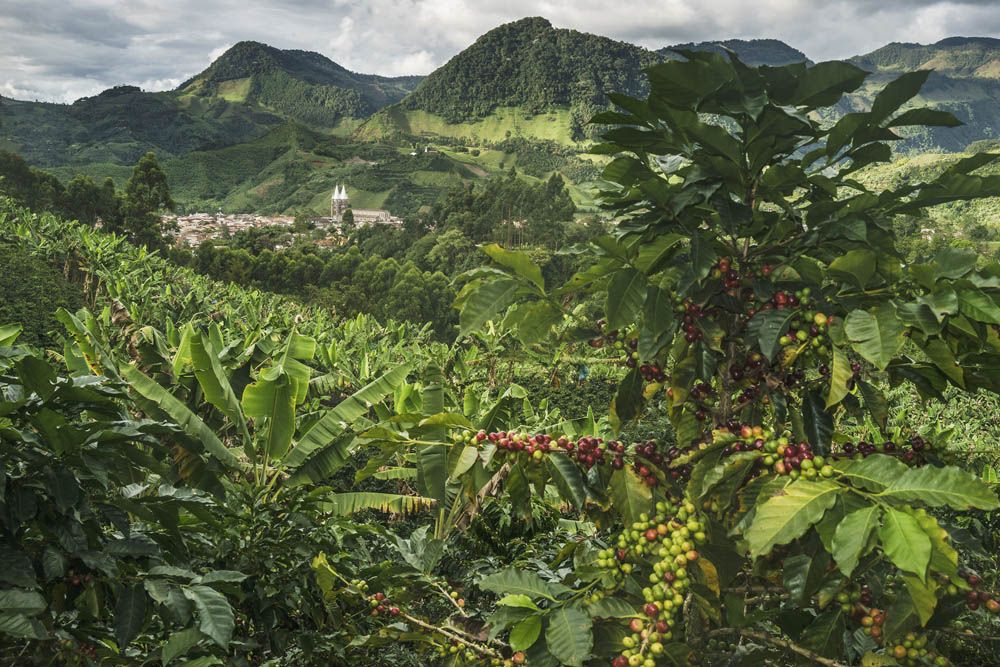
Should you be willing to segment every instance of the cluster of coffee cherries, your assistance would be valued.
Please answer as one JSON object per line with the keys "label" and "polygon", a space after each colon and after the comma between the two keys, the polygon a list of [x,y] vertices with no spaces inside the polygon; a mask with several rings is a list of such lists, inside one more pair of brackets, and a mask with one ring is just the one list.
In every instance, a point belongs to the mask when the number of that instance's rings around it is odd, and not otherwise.
{"label": "cluster of coffee cherries", "polygon": [[873,607],[861,613],[857,619],[862,627],[864,634],[868,635],[878,642],[880,642],[883,634],[883,627],[885,622],[886,616],[884,611],[878,608]]}
{"label": "cluster of coffee cherries", "polygon": [[615,348],[621,351],[624,356],[623,363],[628,368],[635,368],[638,364],[639,357],[637,349],[638,347],[638,340],[635,336],[627,339],[624,341],[618,339],[615,343]]}
{"label": "cluster of coffee cherries", "polygon": [[711,409],[715,402],[715,394],[712,388],[709,384],[702,382],[698,382],[692,387],[689,393],[689,398],[695,407],[694,414],[695,419],[699,421],[706,421],[711,414]]}
{"label": "cluster of coffee cherries", "polygon": [[828,329],[835,319],[823,313],[807,310],[796,314],[791,320],[789,330],[779,338],[778,344],[782,347],[794,346],[803,347],[803,352],[810,351],[821,357],[827,357],[830,353]]}
{"label": "cluster of coffee cherries", "polygon": [[698,320],[702,318],[713,314],[712,309],[704,309],[699,305],[689,300],[682,303],[678,308],[683,314],[681,322],[681,328],[684,333],[684,338],[686,342],[693,343],[702,339],[704,335],[702,330],[698,325]]}
{"label": "cluster of coffee cherries", "polygon": [[574,440],[565,436],[554,438],[548,434],[506,431],[490,432],[480,431],[472,436],[477,442],[488,441],[496,443],[498,448],[514,455],[523,454],[533,461],[540,461],[549,451],[561,451],[573,458],[588,470],[596,465],[608,463],[615,469],[621,469],[625,466],[624,454],[626,450],[624,443],[617,441],[606,441],[598,437],[584,436]]}
{"label": "cluster of coffee cherries", "polygon": [[645,602],[640,616],[629,620],[629,633],[622,640],[623,652],[612,661],[613,667],[655,667],[657,658],[664,653],[664,642],[672,641],[674,628],[683,606],[685,593],[689,585],[688,565],[698,560],[697,545],[705,541],[704,525],[692,504],[687,502],[657,502],[656,513],[653,517],[643,514],[626,530],[619,534],[615,548],[604,549],[598,553],[597,566],[609,570],[616,587],[621,585],[626,575],[645,575],[648,585],[641,590]]}
{"label": "cluster of coffee cherries", "polygon": [[871,589],[866,585],[854,585],[849,590],[844,590],[837,594],[836,600],[841,606],[842,611],[846,614],[854,615],[858,619],[865,614],[865,610],[872,605],[874,601]]}
{"label": "cluster of coffee cherries", "polygon": [[926,635],[910,632],[905,635],[902,641],[892,646],[888,652],[902,665],[906,667],[920,667],[924,666],[949,667],[952,663],[944,656],[937,653],[928,647],[928,639]]}
{"label": "cluster of coffee cherries", "polygon": [[742,363],[734,363],[729,367],[728,372],[730,380],[737,385],[738,390],[732,395],[738,406],[746,405],[758,399],[761,395],[761,384],[770,369],[770,364],[766,358],[758,352],[750,352]]}
{"label": "cluster of coffee cherries", "polygon": [[617,329],[605,331],[606,321],[602,319],[597,321],[597,325],[602,334],[587,341],[589,346],[595,349],[607,348],[615,353],[622,355],[624,364],[630,368],[635,368],[638,363],[638,338],[634,331],[628,331],[624,333]]}
{"label": "cluster of coffee cherries", "polygon": [[659,364],[653,363],[651,364],[643,364],[639,366],[639,372],[643,379],[649,382],[657,382],[662,383],[667,379],[665,373]]}
{"label": "cluster of coffee cherries", "polygon": [[487,433],[481,430],[474,436],[479,443],[485,440],[494,442],[499,449],[516,455],[523,453],[528,458],[539,462],[546,452],[551,451],[556,445],[551,437],[545,434],[530,434],[526,432],[502,431]]}
{"label": "cluster of coffee cherries", "polygon": [[[864,633],[873,638],[877,643],[882,643],[883,629],[886,618],[886,612],[874,606],[873,593],[867,585],[855,586],[849,590],[842,591],[835,597],[842,610],[860,624]],[[927,648],[927,637],[911,632],[897,643],[886,646],[886,652],[903,665],[912,666],[923,665],[941,667],[948,667],[951,663],[943,656]]]}
{"label": "cluster of coffee cherries", "polygon": [[[829,478],[833,477],[835,473],[834,469],[827,463],[823,457],[812,452],[811,445],[807,442],[792,443],[786,435],[770,442],[770,446],[765,445],[765,449],[768,453],[764,461],[766,465],[769,458],[775,458],[774,471],[780,475],[789,475],[793,480],[801,476],[806,479],[814,479],[818,477]],[[775,448],[774,453],[770,452],[771,447]]]}
{"label": "cluster of coffee cherries", "polygon": [[675,481],[686,480],[690,475],[693,466],[689,464],[671,467],[671,463],[681,455],[682,451],[677,447],[671,447],[665,452],[660,452],[658,443],[654,440],[648,440],[642,443],[636,443],[633,448],[637,458],[634,464],[634,470],[647,485],[653,487],[658,486],[659,480],[654,468],[660,469],[664,475]]}
{"label": "cluster of coffee cherries", "polygon": [[811,291],[808,287],[793,292],[782,290],[776,290],[770,299],[757,307],[751,306],[747,314],[751,317],[758,312],[764,312],[772,310],[779,310],[794,309],[802,307],[807,307],[812,304]]}
{"label": "cluster of coffee cherries", "polygon": [[738,289],[741,285],[741,275],[737,266],[734,265],[729,258],[721,258],[712,268],[710,275],[714,278],[721,280],[725,289],[730,290]]}
{"label": "cluster of coffee cherries", "polygon": [[919,435],[913,435],[907,439],[899,438],[890,439],[880,443],[873,443],[862,440],[856,443],[848,442],[841,444],[838,451],[833,454],[833,458],[850,458],[859,459],[866,458],[872,454],[879,453],[896,456],[906,463],[918,463],[922,461],[924,453],[932,448],[931,443]]}
{"label": "cluster of coffee cherries", "polygon": [[398,606],[392,605],[386,595],[382,592],[377,592],[368,597],[370,610],[370,615],[374,617],[383,614],[387,614],[394,617],[400,615],[400,610]]}
{"label": "cluster of coffee cherries", "polygon": [[822,456],[814,454],[808,442],[792,443],[788,430],[778,437],[773,429],[744,424],[732,429],[725,427],[717,433],[732,433],[737,438],[723,450],[722,455],[726,457],[742,452],[756,451],[765,452],[761,463],[780,475],[789,475],[793,480],[801,476],[807,479],[814,479],[818,477],[830,478],[834,476],[835,472]]}
{"label": "cluster of coffee cherries", "polygon": [[998,600],[997,594],[981,589],[983,582],[982,578],[977,574],[971,571],[963,570],[958,573],[971,588],[966,594],[966,605],[970,610],[975,611],[981,607],[993,614],[1000,614],[1000,600]]}
{"label": "cluster of coffee cherries", "polygon": [[628,368],[637,368],[645,381],[661,383],[667,379],[662,366],[656,362],[647,362],[639,363],[638,344],[638,335],[633,329],[623,333],[618,330],[603,332],[604,320],[598,320],[598,326],[602,331],[602,335],[589,340],[590,347],[597,349],[606,347],[616,353],[622,355],[622,363]]}

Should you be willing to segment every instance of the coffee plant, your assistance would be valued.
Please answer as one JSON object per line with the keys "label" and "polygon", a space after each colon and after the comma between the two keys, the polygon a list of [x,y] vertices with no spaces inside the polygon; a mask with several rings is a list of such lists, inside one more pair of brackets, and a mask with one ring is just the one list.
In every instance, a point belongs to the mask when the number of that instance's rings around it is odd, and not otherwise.
{"label": "coffee plant", "polygon": [[[1000,156],[987,153],[957,160],[933,181],[870,192],[854,176],[867,165],[891,160],[891,143],[913,126],[959,124],[949,113],[909,107],[929,72],[906,73],[882,89],[868,111],[851,112],[829,125],[821,112],[864,83],[865,72],[844,62],[752,68],[733,57],[682,51],[683,59],[651,67],[649,99],[610,96],[619,109],[594,119],[611,127],[594,151],[613,157],[604,172],[603,206],[617,216],[616,230],[586,249],[593,262],[564,285],[548,287],[528,257],[493,246],[485,249],[495,266],[470,272],[458,300],[463,331],[500,317],[527,344],[584,345],[618,359],[627,372],[611,405],[609,425],[616,429],[651,412],[667,414],[677,441],[663,453],[639,443],[612,472],[580,460],[578,507],[602,530],[574,546],[574,565],[559,584],[539,580],[531,590],[512,574],[503,592],[527,596],[495,620],[535,664],[611,661],[612,665],[814,663],[825,664],[952,664],[936,645],[959,615],[997,607],[992,592],[979,593],[963,568],[963,532],[953,530],[953,513],[998,509],[997,495],[987,482],[951,463],[931,434],[889,424],[888,388],[909,384],[926,401],[943,401],[946,387],[968,392],[1000,392],[1000,266],[978,264],[976,254],[948,248],[918,263],[904,264],[892,234],[892,220],[943,203],[997,195],[1000,179],[975,172]],[[598,445],[594,461],[623,460],[610,437]],[[562,490],[567,474],[550,464],[553,481]],[[541,440],[541,458],[556,456]]]}
{"label": "coffee plant", "polygon": [[101,378],[58,375],[45,361],[14,345],[18,331],[13,327],[0,329],[0,564],[0,665],[44,664],[77,665],[116,663],[151,652],[163,656],[164,664],[187,653],[225,654],[232,638],[235,616],[229,599],[246,575],[220,568],[192,572],[184,555],[191,545],[182,528],[183,518],[212,503],[208,495],[188,486],[170,463],[166,443],[179,435],[173,424],[132,418],[126,408],[124,386]]}

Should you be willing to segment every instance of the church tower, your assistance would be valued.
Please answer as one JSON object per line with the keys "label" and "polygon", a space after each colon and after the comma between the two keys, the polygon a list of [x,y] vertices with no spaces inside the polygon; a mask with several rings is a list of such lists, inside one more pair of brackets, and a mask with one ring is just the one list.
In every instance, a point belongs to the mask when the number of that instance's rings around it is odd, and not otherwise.
{"label": "church tower", "polygon": [[331,217],[339,220],[350,205],[349,198],[346,189],[343,185],[336,186],[331,197]]}

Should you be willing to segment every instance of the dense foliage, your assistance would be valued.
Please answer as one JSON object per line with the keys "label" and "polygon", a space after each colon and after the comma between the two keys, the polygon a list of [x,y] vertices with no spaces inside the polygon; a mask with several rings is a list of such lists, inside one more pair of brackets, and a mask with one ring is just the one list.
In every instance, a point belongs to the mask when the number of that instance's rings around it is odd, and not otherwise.
{"label": "dense foliage", "polygon": [[403,102],[405,108],[429,111],[454,122],[487,115],[499,106],[516,106],[535,114],[556,107],[578,107],[592,109],[606,105],[605,91],[618,91],[631,94],[642,93],[646,84],[641,69],[660,58],[640,47],[598,36],[554,28],[544,18],[526,18],[497,28],[479,38],[474,44],[423,80]]}
{"label": "dense foliage", "polygon": [[[120,490],[106,471],[103,486],[76,497],[80,509],[101,501],[128,513],[91,515],[47,498],[57,487],[38,487],[33,498],[47,513],[85,521],[92,540],[85,547],[47,538],[44,533],[17,532],[8,548],[38,560],[37,584],[23,577],[4,587],[3,655],[69,664],[142,664],[151,659],[166,663],[225,664],[319,664],[365,658],[381,643],[391,664],[424,664],[381,629],[380,619],[357,614],[357,602],[324,596],[325,579],[313,578],[311,562],[320,553],[343,574],[408,587],[396,597],[415,606],[404,614],[440,614],[457,606],[449,591],[466,589],[469,567],[457,553],[402,571],[398,559],[418,564],[424,557],[417,532],[404,541],[378,525],[337,518],[377,508],[402,514],[437,502],[410,494],[407,477],[392,473],[361,430],[398,428],[399,416],[464,403],[470,412],[492,421],[522,406],[523,389],[503,391],[514,378],[502,357],[503,339],[484,334],[481,346],[451,350],[428,342],[426,329],[376,323],[367,317],[336,324],[327,311],[205,280],[104,233],[7,205],[0,212],[0,233],[12,242],[66,268],[82,284],[96,311],[60,312],[67,339],[58,357],[62,372],[28,349],[8,347],[17,332],[7,328],[0,343],[4,356],[31,371],[31,376],[2,371],[4,385],[0,437],[6,447],[28,439],[37,449],[39,464],[79,451],[85,468],[68,470],[82,485],[98,461],[85,453],[105,442],[123,443],[108,455],[123,455],[155,438],[170,451],[146,450],[140,465],[121,465],[113,472],[134,483]],[[6,489],[15,494],[23,474],[16,458],[4,456]],[[524,417],[535,422],[559,417],[557,411],[523,402]],[[79,421],[76,431],[64,426],[58,443],[47,438],[62,416]],[[534,527],[507,531],[531,553]],[[64,578],[43,578],[49,559],[67,563]],[[127,551],[117,543],[139,533],[151,538]],[[271,401],[292,387],[304,390],[291,404]],[[545,508],[538,529],[551,530],[554,510]],[[494,526],[472,523],[476,535],[496,535]],[[49,398],[35,401],[33,391],[49,397],[46,381],[61,388]],[[449,568],[451,580],[430,573],[438,564]],[[123,563],[97,561],[101,548]],[[104,412],[89,410],[95,391]],[[449,367],[448,381],[442,385],[439,367]],[[297,444],[280,456],[283,446],[291,436]],[[494,542],[499,556],[508,543]]]}
{"label": "dense foliage", "polygon": [[[489,265],[469,261],[457,299],[459,339],[450,345],[431,341],[432,328],[359,316],[347,321],[328,308],[205,278],[115,234],[0,201],[0,242],[55,270],[81,291],[85,307],[55,313],[62,330],[41,350],[19,345],[17,323],[0,332],[0,664],[139,665],[582,665],[949,664],[986,664],[998,625],[997,472],[952,446],[938,414],[966,404],[965,420],[990,433],[992,426],[970,406],[994,406],[1000,389],[1000,268],[961,248],[897,248],[895,220],[941,204],[1000,195],[999,177],[982,173],[997,155],[972,154],[931,175],[874,192],[857,178],[860,169],[890,160],[897,127],[956,124],[948,113],[900,108],[917,94],[928,73],[904,74],[881,92],[871,108],[823,125],[820,113],[863,84],[865,73],[846,63],[755,68],[716,54],[688,52],[650,69],[649,98],[610,96],[619,109],[595,119],[607,127],[602,205],[617,221],[612,231],[568,223],[574,210],[558,176],[530,186],[512,175],[454,193],[397,233],[357,235],[343,251],[260,250],[265,238],[235,238],[230,252],[301,264],[265,268],[270,279],[329,270],[352,278],[335,286],[352,299],[373,284],[400,315],[417,299],[404,287],[391,299],[402,266],[392,255],[422,243],[417,255],[455,274],[478,243]],[[125,195],[158,207],[171,203],[162,173],[146,162]],[[520,242],[503,223],[522,219],[554,246],[590,240],[559,254],[535,246],[514,250],[489,241]]]}
{"label": "dense foliage", "polygon": [[[670,418],[677,444],[667,449],[653,441],[635,447],[630,473],[643,498],[612,497],[626,508],[624,530],[563,579],[578,592],[586,581],[600,586],[590,603],[613,597],[631,602],[636,615],[619,643],[582,642],[581,651],[623,666],[706,661],[712,664],[766,664],[779,651],[822,664],[946,664],[947,633],[934,644],[925,629],[946,627],[965,611],[1000,612],[1000,602],[971,568],[975,554],[953,512],[1000,508],[995,489],[960,467],[968,462],[943,451],[948,435],[933,428],[917,431],[908,419],[891,425],[888,386],[911,387],[926,401],[944,401],[945,388],[999,394],[1000,312],[997,264],[978,267],[976,254],[949,247],[907,265],[895,245],[891,219],[939,204],[997,195],[1000,180],[973,173],[998,157],[983,153],[959,160],[927,183],[913,182],[875,194],[853,178],[859,168],[892,159],[887,141],[900,140],[895,127],[956,124],[953,117],[937,110],[899,108],[918,93],[929,72],[905,73],[882,90],[869,111],[852,113],[829,127],[808,114],[862,85],[866,73],[843,62],[755,69],[717,55],[684,52],[689,60],[652,67],[650,98],[613,97],[622,110],[594,120],[617,124],[599,150],[616,156],[605,171],[604,204],[619,215],[617,232],[594,243],[593,266],[550,290],[527,257],[492,250],[499,272],[472,271],[460,297],[463,330],[472,330],[512,306],[505,318],[529,344],[556,334],[565,345],[584,338],[597,349],[612,343],[630,368],[611,406],[612,423],[632,421],[651,402]],[[551,630],[567,612],[584,622],[586,605],[549,589],[542,622]],[[545,632],[545,645],[532,633],[522,642],[539,658],[577,665]],[[573,301],[587,293],[605,298],[599,321]],[[612,442],[595,453],[613,455],[620,469],[623,449]],[[520,624],[511,630],[511,642],[521,641]]]}
{"label": "dense foliage", "polygon": [[48,334],[59,327],[54,315],[59,308],[74,311],[83,305],[82,292],[78,285],[73,284],[58,270],[57,266],[17,245],[0,242],[0,293],[3,297],[0,301],[0,322],[17,323],[21,326],[20,340],[25,343],[38,346],[44,346],[54,341]]}
{"label": "dense foliage", "polygon": [[153,249],[165,247],[164,230],[160,218],[161,213],[175,207],[166,178],[152,151],[141,157],[121,192],[117,191],[113,181],[108,177],[100,187],[86,175],[77,175],[65,186],[49,173],[30,167],[17,155],[0,151],[0,193],[34,210],[51,212],[71,218],[92,226],[99,224],[106,230],[124,235],[134,243],[148,246]]}

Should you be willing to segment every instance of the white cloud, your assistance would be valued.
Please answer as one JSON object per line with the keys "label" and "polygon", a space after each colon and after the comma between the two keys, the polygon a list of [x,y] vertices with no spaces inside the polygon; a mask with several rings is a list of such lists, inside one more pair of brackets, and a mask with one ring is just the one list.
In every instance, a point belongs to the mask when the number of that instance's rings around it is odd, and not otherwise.
{"label": "white cloud", "polygon": [[496,25],[527,16],[545,16],[556,26],[596,33],[654,48],[681,42],[732,38],[772,37],[784,40],[816,60],[863,54],[891,41],[931,42],[952,35],[1000,35],[1000,17],[995,0],[707,0],[638,0],[617,4],[601,0],[142,0],[0,0],[0,95],[67,101],[120,83],[155,89],[169,88],[199,72],[235,41],[259,40],[278,47],[319,51],[353,71],[391,75],[428,73]]}

